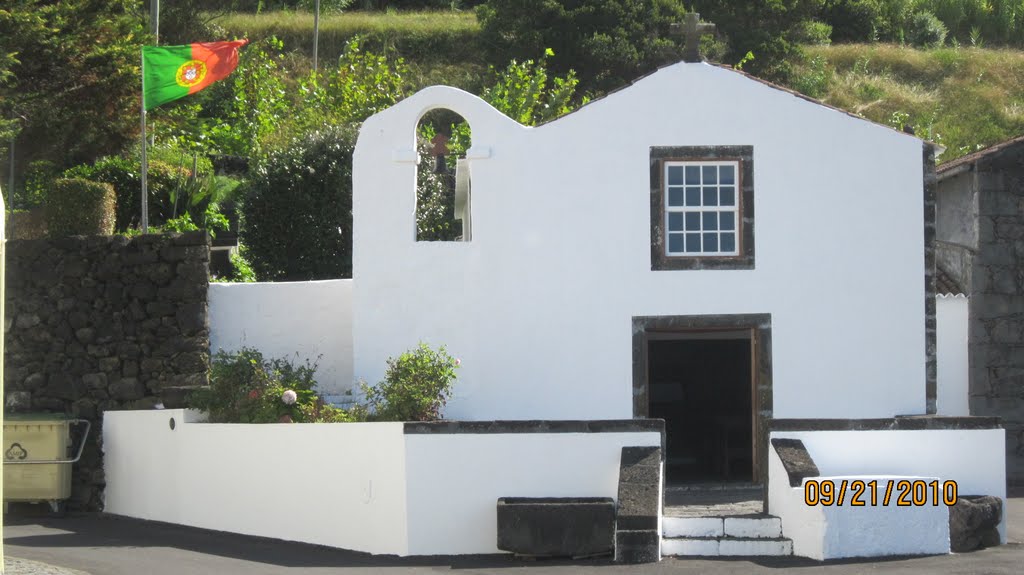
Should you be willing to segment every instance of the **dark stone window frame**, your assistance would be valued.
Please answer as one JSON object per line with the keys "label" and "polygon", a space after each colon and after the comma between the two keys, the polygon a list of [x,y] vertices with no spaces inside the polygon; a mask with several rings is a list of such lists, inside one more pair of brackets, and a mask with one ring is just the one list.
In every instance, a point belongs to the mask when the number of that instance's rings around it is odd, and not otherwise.
{"label": "dark stone window frame", "polygon": [[[691,270],[708,269],[715,270],[754,269],[754,205],[753,146],[677,146],[659,147],[651,146],[650,154],[651,269],[655,271],[664,270]],[[666,255],[666,222],[664,172],[664,164],[671,161],[688,162],[709,162],[736,161],[739,165],[739,195],[737,240],[739,244],[739,255],[732,256],[710,255]]]}

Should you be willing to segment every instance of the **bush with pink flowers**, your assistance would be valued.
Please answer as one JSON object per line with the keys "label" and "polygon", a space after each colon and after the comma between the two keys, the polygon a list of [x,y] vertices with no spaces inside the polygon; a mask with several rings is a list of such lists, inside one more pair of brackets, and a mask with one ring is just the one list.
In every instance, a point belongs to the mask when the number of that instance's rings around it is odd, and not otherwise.
{"label": "bush with pink flowers", "polygon": [[364,410],[358,407],[347,411],[326,404],[314,389],[316,364],[296,365],[286,359],[265,359],[259,350],[244,348],[237,352],[218,352],[211,360],[210,387],[195,391],[190,397],[189,406],[207,412],[211,422],[230,423],[325,422],[355,421],[365,419]]}

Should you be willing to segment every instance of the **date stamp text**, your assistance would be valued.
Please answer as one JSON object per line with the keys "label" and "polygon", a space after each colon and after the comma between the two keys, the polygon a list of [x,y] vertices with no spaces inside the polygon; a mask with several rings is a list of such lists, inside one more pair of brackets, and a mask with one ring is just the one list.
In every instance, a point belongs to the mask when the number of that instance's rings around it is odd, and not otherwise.
{"label": "date stamp text", "polygon": [[805,504],[809,506],[841,506],[848,501],[850,506],[887,506],[891,504],[902,507],[921,506],[955,505],[958,497],[957,485],[956,481],[894,480],[824,480],[808,480],[804,485],[804,494]]}

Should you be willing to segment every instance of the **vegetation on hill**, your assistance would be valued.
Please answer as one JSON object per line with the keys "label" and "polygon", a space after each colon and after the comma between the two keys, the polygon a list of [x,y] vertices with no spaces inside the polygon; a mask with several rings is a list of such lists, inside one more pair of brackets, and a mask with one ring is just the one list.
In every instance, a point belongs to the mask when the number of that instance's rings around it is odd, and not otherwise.
{"label": "vegetation on hill", "polygon": [[[1024,0],[634,0],[321,0],[318,72],[313,72],[313,0],[179,0],[162,8],[160,43],[175,44],[245,37],[250,39],[234,75],[200,93],[149,112],[149,129],[156,134],[150,185],[151,224],[174,230],[225,225],[254,204],[245,201],[264,183],[268,158],[286,158],[296,143],[311,142],[327,127],[353,124],[425,86],[445,83],[477,93],[524,124],[553,118],[682,56],[683,37],[674,27],[689,9],[716,24],[715,35],[702,38],[702,52],[714,61],[733,66],[897,129],[910,125],[918,135],[946,146],[943,162],[1024,133]],[[146,28],[147,11],[142,0],[10,0],[0,8],[0,176],[7,182],[9,142],[14,142],[15,186],[4,186],[19,208],[45,204],[56,177],[82,177],[113,184],[118,200],[118,232],[137,212],[138,121],[139,49],[153,41]],[[442,132],[450,136],[451,162],[469,139],[462,126],[423,125],[421,136]],[[425,186],[419,202],[444,217],[433,226],[450,235],[450,209],[435,209],[440,188]],[[207,156],[232,167],[231,180],[215,180]],[[292,277],[289,270],[261,270],[264,276]],[[271,209],[263,230],[277,230]]]}
{"label": "vegetation on hill", "polygon": [[946,162],[987,146],[1024,134],[1024,52],[1010,49],[948,48],[921,50],[888,44],[809,46],[806,56],[796,68],[792,84],[795,89],[830,104],[898,128],[910,125],[917,135],[947,147],[939,159]]}

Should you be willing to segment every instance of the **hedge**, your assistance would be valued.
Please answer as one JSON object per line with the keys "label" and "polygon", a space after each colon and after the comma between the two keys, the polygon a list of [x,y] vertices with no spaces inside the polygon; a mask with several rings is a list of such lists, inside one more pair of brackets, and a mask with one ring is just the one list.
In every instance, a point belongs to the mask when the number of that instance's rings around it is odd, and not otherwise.
{"label": "hedge", "polygon": [[90,181],[78,178],[56,179],[46,196],[44,207],[45,216],[48,232],[51,237],[59,237],[73,235],[111,235],[114,231],[116,200],[114,189],[110,184]]}

